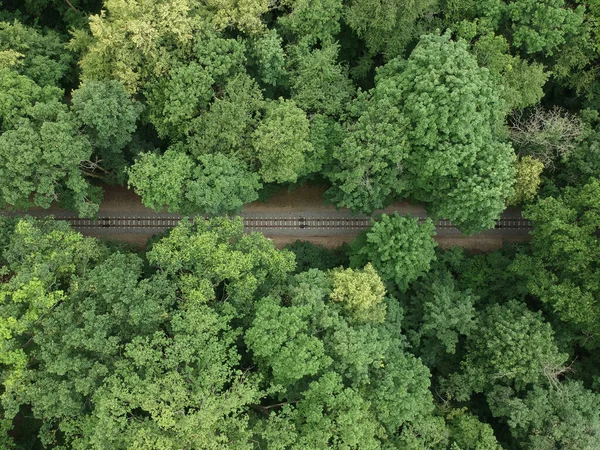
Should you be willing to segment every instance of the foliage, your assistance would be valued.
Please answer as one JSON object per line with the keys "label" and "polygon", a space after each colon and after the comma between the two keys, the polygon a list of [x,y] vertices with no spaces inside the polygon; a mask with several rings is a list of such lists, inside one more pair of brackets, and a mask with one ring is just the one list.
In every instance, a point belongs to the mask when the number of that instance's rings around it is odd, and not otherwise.
{"label": "foliage", "polygon": [[73,57],[71,53],[67,51],[60,35],[53,30],[41,30],[24,25],[15,19],[12,23],[0,21],[0,52],[10,51],[16,53],[18,59],[12,65],[19,73],[31,79],[40,86],[56,86],[69,72]]}
{"label": "foliage", "polygon": [[[415,449],[594,449],[600,446],[599,274],[600,124],[600,2],[596,0],[204,0],[4,0],[0,18],[0,204],[11,211],[0,218],[0,447],[18,449]],[[313,181],[329,183],[326,198],[337,207],[372,215],[399,199],[424,205],[430,220],[383,214],[349,246],[334,250],[299,241],[280,251],[260,233],[244,233],[242,218],[225,218],[265,193]],[[91,218],[98,210],[103,188],[88,179],[122,184],[127,176],[130,185],[152,209],[199,216],[152,238],[143,252],[81,236],[62,222],[21,217],[17,209],[55,205]],[[533,226],[531,242],[506,243],[501,250],[475,254],[456,248],[436,250],[433,220],[448,219],[467,235],[493,226],[506,204],[522,205]],[[442,239],[443,244],[500,241],[495,238]]]}
{"label": "foliage", "polygon": [[390,215],[383,214],[369,229],[364,231],[351,243],[350,264],[354,267],[361,267],[370,261],[385,281],[394,282],[401,291],[405,291],[410,283],[425,273],[429,269],[431,262],[435,257],[434,249],[436,244],[432,237],[434,233],[434,224],[429,218],[423,223],[419,223],[418,219],[408,216],[401,216],[397,213]]}
{"label": "foliage", "polygon": [[362,109],[361,114],[356,122],[348,126],[347,136],[341,136],[342,144],[333,146],[331,167],[326,172],[333,185],[326,193],[329,199],[339,207],[346,207],[360,213],[369,213],[390,203],[394,193],[402,191],[406,183],[402,177],[402,167],[407,151],[403,141],[402,129],[398,127],[390,113],[397,110],[387,101],[371,105],[364,96],[359,96],[358,108]]}
{"label": "foliage", "polygon": [[2,396],[4,418],[9,418],[17,412],[19,406],[14,403],[13,396],[23,389],[22,381],[26,374],[29,358],[27,354],[42,320],[66,300],[68,295],[69,283],[73,277],[80,276],[105,255],[105,251],[94,239],[82,237],[79,233],[70,230],[66,223],[51,220],[37,221],[29,218],[18,220],[4,237],[5,243],[2,253],[2,267],[0,271],[3,281],[0,287],[0,332],[2,349],[0,362],[2,366],[1,378],[4,388]]}
{"label": "foliage", "polygon": [[564,321],[572,324],[577,329],[594,337],[591,343],[597,345],[596,335],[600,316],[600,306],[598,302],[598,269],[596,256],[599,243],[597,232],[600,218],[598,214],[600,189],[600,182],[592,178],[589,183],[579,188],[567,187],[559,197],[550,197],[540,200],[526,209],[525,214],[534,224],[533,237],[530,255],[521,255],[516,259],[512,269],[526,278],[529,291],[552,309]]}
{"label": "foliage", "polygon": [[284,33],[293,35],[307,44],[310,45],[317,43],[318,41],[325,42],[340,32],[341,26],[340,24],[343,8],[341,0],[295,0],[293,9],[290,14],[279,17],[276,23],[283,28]]}
{"label": "foliage", "polygon": [[419,282],[413,283],[412,291],[403,302],[406,311],[405,326],[409,340],[417,353],[429,367],[435,366],[446,359],[449,354],[455,354],[459,348],[459,343],[474,330],[476,312],[475,305],[478,299],[470,290],[462,291],[457,287],[449,271],[437,267],[424,276]]}
{"label": "foliage", "polygon": [[600,404],[600,396],[584,388],[581,383],[573,381],[565,381],[554,389],[547,389],[536,386],[523,397],[512,396],[507,392],[498,392],[491,406],[494,415],[505,418],[510,428],[511,433],[523,448],[538,450],[553,448],[575,449],[592,448],[597,447],[600,443],[600,417],[598,411]]}
{"label": "foliage", "polygon": [[256,159],[250,143],[252,130],[258,125],[260,114],[264,106],[263,96],[256,82],[250,77],[245,74],[240,74],[229,79],[223,90],[222,96],[215,98],[208,111],[195,118],[190,125],[193,129],[194,133],[188,140],[187,150],[196,156],[203,154],[219,152],[237,157],[249,163],[255,163]]}
{"label": "foliage", "polygon": [[87,138],[79,134],[75,121],[62,104],[53,103],[37,103],[29,112],[31,117],[22,119],[16,127],[0,135],[0,177],[6,181],[0,191],[1,201],[20,208],[37,206],[48,209],[53,201],[65,204],[76,210],[83,217],[93,216],[98,210],[98,200],[96,190],[84,179],[80,166],[90,159],[92,152],[91,146]]}
{"label": "foliage", "polygon": [[336,62],[338,53],[338,46],[330,42],[323,42],[321,48],[312,50],[304,43],[298,44],[291,50],[292,68],[290,75],[291,81],[291,97],[299,107],[309,112],[314,112],[332,115],[340,115],[353,94],[353,86],[344,68]]}
{"label": "foliage", "polygon": [[[429,388],[429,372],[418,360],[403,350],[398,306],[384,298],[383,284],[373,269],[324,272],[315,269],[290,277],[295,264],[289,252],[276,250],[261,234],[244,235],[241,220],[218,219],[183,222],[155,244],[144,258],[99,246],[96,241],[69,230],[65,223],[22,221],[3,229],[9,238],[2,255],[4,260],[2,298],[3,343],[15,351],[3,352],[3,416],[11,420],[22,406],[44,424],[38,431],[39,445],[96,448],[150,446],[157,448],[197,447],[208,448],[253,448],[257,441],[279,448],[327,448],[331,442],[361,448],[381,448],[387,439],[404,436],[406,427],[419,428],[418,443],[435,438],[419,424],[431,420],[434,408]],[[41,305],[38,289],[59,297]]]}
{"label": "foliage", "polygon": [[131,134],[136,130],[136,123],[141,111],[141,106],[129,98],[122,84],[115,81],[107,81],[103,82],[89,82],[84,84],[72,93],[73,112],[89,130],[88,134],[93,145],[103,150],[111,150],[115,152],[123,149],[131,139]]}
{"label": "foliage", "polygon": [[209,102],[214,95],[212,87],[215,82],[209,71],[197,63],[193,62],[187,65],[175,68],[170,71],[168,80],[161,80],[148,91],[149,118],[155,127],[160,137],[176,140],[189,133],[193,118],[197,116],[198,112],[207,108]]}
{"label": "foliage", "polygon": [[479,312],[477,325],[468,337],[466,345],[467,353],[461,364],[461,371],[450,376],[447,387],[449,393],[459,400],[466,399],[473,392],[488,392],[493,385],[508,386],[522,392],[529,384],[553,382],[563,368],[567,355],[559,352],[554,341],[552,327],[543,320],[540,313],[533,313],[521,302],[511,301],[504,305],[493,305]]}
{"label": "foliage", "polygon": [[264,84],[275,86],[280,82],[286,74],[285,68],[286,56],[282,46],[282,40],[275,29],[257,38],[253,43],[250,52],[254,59],[259,78]]}
{"label": "foliage", "polygon": [[492,226],[495,219],[504,208],[504,201],[511,193],[514,176],[512,148],[503,141],[503,121],[506,110],[493,79],[488,70],[480,68],[463,41],[451,42],[448,35],[440,36],[428,35],[422,37],[419,44],[406,61],[392,60],[379,70],[372,95],[359,110],[360,116],[338,153],[334,151],[334,168],[330,177],[335,185],[331,192],[332,199],[337,205],[349,207],[356,211],[369,212],[385,205],[391,195],[410,195],[413,199],[425,202],[432,216],[450,219],[464,232],[471,233]]}
{"label": "foliage", "polygon": [[8,68],[0,68],[0,131],[6,131],[16,127],[22,117],[26,116],[34,105],[38,102],[48,102],[57,100],[61,95],[61,90],[53,86],[41,87],[32,80],[24,75],[20,75],[15,71]]}
{"label": "foliage", "polygon": [[72,109],[77,119],[81,122],[98,158],[95,162],[95,168],[101,166],[104,172],[110,172],[116,181],[123,182],[127,163],[124,156],[123,149],[129,144],[136,129],[138,119],[143,109],[140,103],[130,99],[122,84],[116,81],[101,81],[99,82],[88,82],[72,92]]}
{"label": "foliage", "polygon": [[[472,50],[481,66],[488,68],[499,84],[503,85],[502,95],[509,108],[518,110],[538,104],[544,94],[543,88],[549,77],[543,65],[539,63],[532,63],[510,54],[510,47],[507,39],[489,32],[479,37],[473,45]],[[468,40],[471,36],[463,36]]]}
{"label": "foliage", "polygon": [[265,183],[274,182],[296,182],[299,177],[306,174],[306,166],[313,150],[312,145],[309,140],[309,123],[305,112],[296,106],[295,101],[280,99],[266,104],[265,116],[252,135],[252,144],[260,165],[259,173]]}
{"label": "foliage", "polygon": [[564,158],[573,150],[581,138],[584,131],[580,119],[559,108],[548,110],[538,107],[525,116],[519,112],[512,117],[512,125],[510,131],[510,136],[519,154],[532,156],[543,163],[544,167],[553,168],[557,160]]}
{"label": "foliage", "polygon": [[583,20],[583,8],[569,9],[562,0],[545,0],[541,1],[531,0],[518,0],[505,5],[505,13],[511,22],[513,34],[513,44],[517,47],[521,47],[528,53],[544,52],[551,57],[553,52],[565,42],[566,35],[570,33],[576,33]]}
{"label": "foliage", "polygon": [[529,202],[536,198],[541,182],[540,176],[544,168],[544,164],[540,161],[531,156],[525,156],[517,162],[516,171],[516,177],[513,196],[507,200],[508,204],[513,205],[517,205]]}
{"label": "foliage", "polygon": [[382,300],[385,294],[385,289],[382,280],[369,262],[363,270],[345,269],[334,269],[331,273],[332,285],[333,285],[330,297],[334,302],[341,302],[348,311],[353,321],[364,322],[383,322],[385,318],[385,305]]}
{"label": "foliage", "polygon": [[314,244],[309,241],[296,240],[294,243],[290,244],[285,247],[294,253],[296,261],[296,273],[303,272],[311,268],[316,268],[322,270],[326,270],[348,265],[348,258],[346,254],[347,250],[347,243],[336,249],[330,249],[318,244]]}
{"label": "foliage", "polygon": [[139,160],[129,169],[129,184],[142,198],[143,204],[159,212],[165,205],[170,212],[180,212],[186,214],[197,213],[215,215],[239,211],[244,204],[258,199],[257,191],[261,188],[257,174],[248,171],[244,163],[234,158],[219,153],[199,156],[196,164],[192,158],[181,152],[171,149],[161,156],[151,153],[142,154]]}
{"label": "foliage", "polygon": [[83,80],[93,80],[112,79],[120,81],[131,94],[137,92],[141,85],[168,72],[173,62],[192,55],[194,36],[204,36],[207,25],[197,13],[192,0],[137,0],[133,1],[113,0],[104,0],[102,14],[89,16],[91,36],[82,30],[76,30],[70,47],[84,53],[79,62],[82,69]]}
{"label": "foliage", "polygon": [[418,21],[435,10],[436,0],[415,1],[409,0],[393,0],[389,1],[375,0],[362,1],[358,0],[352,0],[345,11],[345,20],[353,31],[365,40],[367,47],[371,53],[382,53],[389,59],[402,55],[408,43],[418,35],[419,28]]}
{"label": "foliage", "polygon": [[449,427],[451,439],[457,447],[461,449],[488,450],[499,450],[502,448],[494,435],[492,427],[488,424],[480,422],[476,417],[466,411],[466,407],[459,409],[453,409],[446,417]]}

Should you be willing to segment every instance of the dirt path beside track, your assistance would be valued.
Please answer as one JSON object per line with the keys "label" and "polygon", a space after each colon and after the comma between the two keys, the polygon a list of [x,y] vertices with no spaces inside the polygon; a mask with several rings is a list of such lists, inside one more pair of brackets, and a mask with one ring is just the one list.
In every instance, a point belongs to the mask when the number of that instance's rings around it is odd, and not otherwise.
{"label": "dirt path beside track", "polygon": [[[327,187],[305,185],[290,191],[283,189],[265,203],[257,202],[246,205],[241,214],[246,217],[259,217],[263,218],[282,217],[354,217],[349,209],[338,209],[334,206],[323,202],[323,194]],[[504,242],[513,242],[526,241],[531,239],[526,230],[490,230],[478,235],[465,236],[456,230],[439,230],[435,239],[442,248],[458,246],[474,251],[488,251],[501,248]],[[104,186],[105,193],[104,200],[100,206],[99,217],[155,217],[176,216],[165,211],[157,213],[143,205],[139,196],[132,191],[122,187]],[[358,234],[358,230],[331,230],[325,231],[317,229],[288,230],[266,229],[261,231],[279,247],[293,242],[298,239],[306,240],[332,248],[351,241]],[[139,230],[107,229],[80,229],[86,235],[118,240],[142,247],[155,232],[151,230]],[[426,218],[426,210],[421,206],[403,202],[396,202],[384,210],[376,211],[375,214],[383,212],[389,213],[396,212]],[[54,215],[61,217],[76,217],[75,213],[54,207],[47,210],[33,208],[27,212],[36,216]],[[519,210],[506,210],[504,217],[520,217]]]}

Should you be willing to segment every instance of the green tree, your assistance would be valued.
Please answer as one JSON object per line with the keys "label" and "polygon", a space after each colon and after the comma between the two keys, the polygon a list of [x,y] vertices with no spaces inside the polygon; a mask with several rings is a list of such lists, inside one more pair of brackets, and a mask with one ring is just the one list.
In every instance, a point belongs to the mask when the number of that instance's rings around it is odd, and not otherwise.
{"label": "green tree", "polygon": [[261,186],[257,174],[249,172],[245,164],[234,157],[227,156],[219,153],[199,156],[195,164],[194,159],[174,149],[168,149],[162,157],[154,153],[144,153],[129,170],[129,184],[142,198],[143,204],[159,212],[165,205],[169,211],[190,214],[198,213],[212,215],[236,212],[245,204],[256,200]]}
{"label": "green tree", "polygon": [[530,255],[524,254],[518,256],[510,270],[525,277],[529,292],[546,304],[563,320],[594,339],[588,344],[597,345],[597,335],[600,315],[598,265],[596,256],[599,250],[599,242],[597,232],[600,222],[598,213],[600,194],[600,182],[592,178],[589,183],[579,188],[567,187],[559,196],[542,199],[525,210],[524,216],[530,219],[534,224]]}
{"label": "green tree", "polygon": [[104,151],[111,150],[115,152],[122,150],[131,140],[131,136],[136,128],[136,123],[143,107],[129,97],[122,84],[116,81],[98,81],[96,82],[87,82],[72,92],[72,108],[76,116],[84,125],[92,143],[96,147]]}
{"label": "green tree", "polygon": [[[234,27],[243,32],[253,35],[262,33],[266,27],[261,17],[276,5],[264,0],[243,0],[239,1],[227,0],[209,0],[205,2],[207,10],[212,14],[211,21],[218,30]],[[280,6],[286,6],[287,1],[283,1]]]}
{"label": "green tree", "polygon": [[467,408],[461,408],[459,409],[452,409],[446,416],[446,420],[449,426],[450,438],[459,449],[464,450],[500,450],[503,448],[497,441],[492,428],[489,424],[480,422],[477,417],[467,412]]}
{"label": "green tree", "polygon": [[149,119],[156,129],[160,137],[175,141],[184,137],[189,133],[193,123],[192,119],[198,116],[200,112],[206,109],[214,94],[212,87],[215,82],[209,71],[196,62],[192,62],[187,65],[174,68],[170,71],[168,79],[159,81],[147,92],[149,112]]}
{"label": "green tree", "polygon": [[356,390],[344,386],[341,377],[334,372],[328,372],[319,379],[312,382],[302,396],[302,400],[295,406],[286,405],[279,414],[270,416],[262,436],[269,448],[280,449],[295,449],[308,448],[322,450],[329,448],[359,448],[368,450],[381,448],[377,436],[382,433],[381,427],[369,409],[369,403],[362,398]]}
{"label": "green tree", "polygon": [[[490,32],[480,35],[473,45],[472,50],[481,66],[489,69],[491,74],[495,77],[497,83],[503,86],[502,96],[510,109],[521,109],[532,106],[537,105],[544,95],[543,88],[550,75],[545,71],[545,67],[541,63],[530,62],[510,54],[510,46],[505,37]],[[473,39],[472,32],[465,32],[464,38],[469,40]]]}
{"label": "green tree", "polygon": [[96,82],[87,82],[72,92],[72,110],[83,125],[86,133],[98,158],[96,168],[101,163],[103,170],[110,172],[111,178],[118,182],[124,182],[126,161],[123,150],[130,142],[137,126],[137,121],[143,109],[141,104],[132,100],[121,83],[117,81],[100,81]]}
{"label": "green tree", "polygon": [[31,218],[15,219],[4,239],[0,272],[3,281],[0,285],[0,363],[2,367],[0,378],[4,386],[2,396],[4,427],[11,427],[11,419],[18,411],[19,403],[15,404],[15,398],[23,388],[23,380],[29,367],[30,356],[28,355],[43,319],[62,304],[68,297],[69,283],[72,278],[86,273],[90,267],[105,256],[106,252],[96,240],[84,237],[70,229],[66,223],[52,220],[36,221]]}
{"label": "green tree", "polygon": [[257,127],[264,104],[262,93],[256,81],[246,74],[241,73],[229,78],[223,90],[222,95],[214,99],[208,110],[195,118],[190,126],[193,130],[193,134],[189,139],[186,147],[189,152],[196,156],[204,154],[220,152],[228,155],[235,156],[251,164],[255,163],[257,156],[252,152],[251,137],[252,131]]}
{"label": "green tree", "polygon": [[383,301],[385,290],[382,280],[369,262],[363,270],[345,269],[338,268],[333,270],[330,275],[332,280],[332,291],[330,295],[331,300],[342,303],[344,308],[348,310],[352,320],[359,322],[383,322],[385,318],[386,305]]}
{"label": "green tree", "polygon": [[142,198],[142,203],[158,212],[167,205],[170,211],[177,211],[184,206],[184,196],[186,185],[190,178],[194,165],[193,159],[184,153],[173,150],[167,150],[161,157],[155,153],[147,153],[141,154],[139,159],[128,169],[128,185],[134,189]]}
{"label": "green tree", "polygon": [[245,334],[245,341],[249,348],[254,353],[256,363],[264,365],[263,371],[271,373],[271,379],[274,384],[289,388],[292,384],[305,377],[317,374],[331,365],[333,361],[325,352],[324,344],[318,337],[311,335],[308,321],[312,314],[312,307],[303,305],[286,307],[281,307],[279,299],[266,297],[256,305],[256,313],[252,325]]}
{"label": "green tree", "polygon": [[290,72],[291,86],[291,97],[299,107],[306,111],[334,115],[338,115],[342,113],[354,92],[352,83],[348,77],[347,72],[337,61],[339,46],[329,41],[324,41],[319,49],[311,50],[309,46],[302,42],[289,49],[292,68]]}
{"label": "green tree", "polygon": [[413,181],[409,189],[411,197],[427,203],[433,216],[451,219],[457,226],[467,233],[492,226],[495,219],[504,208],[504,200],[509,196],[514,179],[513,154],[511,146],[503,142],[503,122],[506,110],[493,79],[488,70],[480,68],[463,41],[452,43],[447,36],[425,36],[409,58],[405,69],[398,65],[388,65],[379,75],[382,95],[392,96],[401,109],[400,122],[405,129],[410,155],[403,167],[406,174]]}
{"label": "green tree", "polygon": [[16,19],[12,23],[0,21],[0,52],[9,51],[15,52],[18,56],[14,69],[20,74],[28,77],[41,87],[58,86],[64,79],[70,70],[73,56],[65,47],[65,43],[57,32],[47,29],[43,31],[36,28],[23,25]]}
{"label": "green tree", "polygon": [[32,80],[24,75],[20,75],[15,71],[8,68],[0,68],[0,131],[6,131],[16,127],[20,119],[28,114],[29,110],[38,102],[58,101],[62,93],[59,88],[52,86],[41,87]]}
{"label": "green tree", "polygon": [[552,389],[535,386],[522,397],[516,396],[509,390],[499,390],[493,398],[490,406],[494,415],[503,418],[508,423],[511,433],[521,448],[535,450],[542,450],[556,448],[562,448],[566,450],[591,449],[600,445],[600,398],[598,394],[584,388],[581,382],[567,380]]}
{"label": "green tree", "polygon": [[136,93],[143,84],[167,73],[175,61],[187,59],[192,55],[194,40],[207,34],[208,26],[198,13],[193,0],[139,0],[128,2],[120,0],[104,0],[103,5],[104,14],[90,16],[89,23],[91,35],[82,30],[76,30],[70,45],[73,50],[84,51],[79,63],[82,69],[83,81],[92,80],[112,79],[120,81],[130,93]]}
{"label": "green tree", "polygon": [[[279,251],[260,233],[244,234],[242,219],[238,217],[234,221],[224,217],[217,217],[210,220],[199,218],[192,223],[184,220],[164,238],[153,246],[147,256],[150,264],[169,275],[180,287],[183,301],[190,303],[205,303],[216,298],[216,287],[224,287],[221,298],[229,300],[242,313],[251,306],[251,299],[260,293],[266,294],[274,284],[282,282],[294,268],[293,254],[287,251]],[[203,273],[203,278],[195,277],[194,273]]]}
{"label": "green tree", "polygon": [[29,111],[31,117],[22,119],[17,127],[0,134],[0,177],[6,181],[0,189],[0,197],[2,201],[19,208],[34,206],[49,208],[53,201],[75,210],[83,217],[93,216],[99,208],[98,188],[90,186],[83,176],[82,167],[89,166],[92,149],[88,139],[79,134],[77,125],[63,104],[53,103],[39,103]]}
{"label": "green tree", "polygon": [[284,15],[278,18],[277,23],[283,30],[285,34],[292,35],[310,45],[322,41],[326,41],[335,36],[339,33],[341,28],[340,24],[343,8],[341,0],[295,0],[293,9],[290,14]]}
{"label": "green tree", "polygon": [[313,147],[309,140],[309,122],[304,111],[297,107],[294,101],[281,99],[267,103],[265,116],[252,135],[252,144],[257,158],[260,163],[259,173],[265,183],[274,182],[296,182],[299,177],[306,174],[306,168],[307,160],[313,151]]}
{"label": "green tree", "polygon": [[281,82],[286,75],[286,71],[285,67],[286,61],[286,55],[282,46],[284,42],[275,29],[270,31],[259,37],[251,43],[250,52],[251,57],[250,64],[254,66],[259,78],[264,84],[274,86]]}
{"label": "green tree", "polygon": [[326,168],[326,175],[334,184],[326,193],[327,198],[339,207],[346,207],[361,213],[370,213],[374,210],[384,207],[391,202],[395,194],[404,190],[407,182],[403,177],[402,167],[407,154],[403,131],[397,124],[395,114],[399,111],[387,99],[376,103],[368,102],[367,96],[359,94],[359,98],[355,106],[360,112],[360,116],[356,122],[347,125],[348,132],[340,135],[341,144],[325,142],[326,148],[331,147],[332,165]]}
{"label": "green tree", "polygon": [[511,23],[514,46],[522,48],[528,53],[542,52],[551,56],[556,49],[566,42],[566,34],[571,33],[576,33],[577,28],[581,26],[583,19],[584,8],[571,9],[566,6],[564,0],[545,0],[541,1],[531,0],[520,0],[509,2],[505,7],[505,13]]}
{"label": "green tree", "polygon": [[[237,334],[228,324],[227,314],[219,314],[205,305],[183,311],[174,311],[169,321],[169,332],[160,331],[148,336],[137,336],[124,346],[123,357],[115,371],[106,375],[102,386],[97,389],[92,398],[96,413],[66,429],[72,434],[74,445],[90,448],[129,447],[227,449],[234,442],[238,448],[251,449],[247,427],[247,420],[241,412],[245,406],[258,400],[259,394],[251,380],[237,367],[238,358],[233,347]],[[121,417],[131,417],[135,420],[123,421]]]}
{"label": "green tree", "polygon": [[385,281],[394,282],[401,291],[406,291],[409,284],[427,272],[435,255],[434,250],[437,244],[432,237],[435,233],[433,222],[429,219],[421,224],[416,218],[395,214],[391,215],[383,214],[369,229],[362,232],[351,244],[350,262],[353,267],[361,267],[370,262]]}
{"label": "green tree", "polygon": [[517,205],[529,202],[536,198],[541,182],[540,176],[544,168],[544,164],[540,161],[530,156],[526,156],[517,161],[516,172],[516,178],[513,196],[508,199],[508,204],[513,205]]}
{"label": "green tree", "polygon": [[446,382],[446,387],[450,394],[459,400],[467,399],[472,392],[490,392],[493,387],[502,385],[512,387],[518,391],[522,391],[530,384],[553,383],[561,372],[567,359],[567,355],[559,351],[554,340],[554,334],[550,325],[542,320],[541,313],[533,313],[521,302],[511,301],[504,305],[492,305],[480,311],[476,325],[467,339],[466,348],[467,353],[461,364],[461,371],[451,375]]}
{"label": "green tree", "polygon": [[436,6],[436,0],[415,1],[409,0],[352,0],[346,8],[344,17],[349,26],[357,35],[365,40],[367,47],[372,54],[382,53],[389,59],[402,55],[407,45],[418,36],[420,19],[434,11]]}
{"label": "green tree", "polygon": [[334,184],[329,196],[339,206],[346,206],[358,211],[365,212],[381,207],[394,196],[403,195],[425,203],[432,217],[451,219],[465,234],[493,226],[494,220],[504,208],[504,201],[511,193],[514,180],[514,154],[509,144],[505,143],[504,118],[507,110],[499,94],[500,89],[487,69],[479,67],[473,55],[469,54],[465,41],[451,42],[448,36],[425,35],[406,61],[394,59],[379,69],[371,98],[358,104],[359,120],[349,125],[349,135],[339,151],[333,154],[334,159],[330,177]]}
{"label": "green tree", "polygon": [[449,354],[460,353],[461,348],[459,344],[474,329],[476,312],[475,305],[478,299],[470,290],[463,291],[458,288],[451,274],[447,269],[435,267],[418,282],[412,286],[412,292],[401,302],[405,306],[406,316],[404,322],[407,336],[414,347],[416,352],[428,367],[434,367],[447,360]]}

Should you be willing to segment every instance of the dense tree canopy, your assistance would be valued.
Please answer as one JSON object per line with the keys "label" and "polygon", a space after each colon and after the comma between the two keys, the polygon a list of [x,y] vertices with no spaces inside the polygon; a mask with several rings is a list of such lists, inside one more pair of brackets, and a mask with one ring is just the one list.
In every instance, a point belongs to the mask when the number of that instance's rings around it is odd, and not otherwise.
{"label": "dense tree canopy", "polygon": [[[596,0],[4,0],[0,8],[0,387],[0,448],[11,450],[229,449],[592,450],[600,449],[600,275],[598,267],[600,228],[600,3]],[[325,201],[356,213],[373,214],[371,226],[342,247],[329,248],[334,242],[350,240],[344,231],[323,246],[301,241],[277,250],[290,237],[245,233],[242,218],[227,218],[251,202],[305,183],[324,185]],[[96,217],[106,185],[128,186],[152,209],[197,217],[151,238],[144,249],[81,235],[61,221],[27,218],[25,208],[60,206],[82,217]],[[459,232],[435,234],[435,220],[450,220],[462,233],[473,234],[493,227],[506,205],[532,222],[530,241],[518,229],[465,238]],[[415,211],[422,204],[430,217],[401,215],[394,210]],[[449,245],[477,246],[476,255]],[[508,237],[501,250],[486,251]]]}
{"label": "dense tree canopy", "polygon": [[503,142],[501,129],[506,107],[498,94],[500,87],[495,84],[488,70],[479,67],[463,42],[454,43],[446,36],[423,36],[419,44],[406,61],[396,59],[389,62],[379,70],[372,96],[360,98],[365,104],[359,112],[360,116],[349,130],[349,135],[334,156],[336,162],[331,177],[334,184],[331,195],[335,203],[360,211],[369,212],[386,204],[393,195],[408,195],[429,205],[430,212],[435,216],[449,218],[465,231],[470,233],[490,226],[502,210],[514,182],[514,158],[510,145]]}
{"label": "dense tree canopy", "polygon": [[530,255],[521,255],[515,262],[513,270],[527,277],[528,287],[534,295],[547,304],[565,321],[571,323],[578,329],[593,336],[594,345],[598,344],[597,336],[600,319],[600,312],[597,257],[599,244],[598,233],[600,217],[598,212],[600,197],[600,182],[594,179],[577,190],[568,186],[560,197],[547,197],[527,209],[525,215],[535,223]]}

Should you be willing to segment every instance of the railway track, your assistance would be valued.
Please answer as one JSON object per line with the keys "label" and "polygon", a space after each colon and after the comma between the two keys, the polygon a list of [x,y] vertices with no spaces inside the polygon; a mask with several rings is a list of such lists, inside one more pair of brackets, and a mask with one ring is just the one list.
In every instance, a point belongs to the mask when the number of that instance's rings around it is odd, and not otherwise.
{"label": "railway track", "polygon": [[[365,217],[334,218],[320,217],[279,217],[259,218],[244,218],[244,224],[245,228],[252,231],[284,229],[310,229],[361,230],[369,227],[371,223],[371,218]],[[55,217],[58,219],[65,220],[77,229],[100,229],[104,228],[123,229],[144,229],[149,230],[170,228],[176,226],[181,219],[177,217],[102,217],[95,219],[84,219],[72,217]],[[528,220],[520,218],[504,218],[497,221],[495,229],[504,230],[524,230],[531,229],[531,224]],[[448,220],[439,220],[436,224],[437,229],[455,229],[454,225]],[[418,218],[422,223],[426,218]]]}

